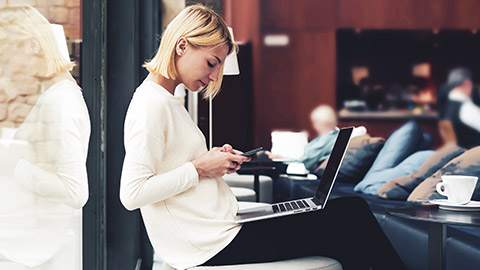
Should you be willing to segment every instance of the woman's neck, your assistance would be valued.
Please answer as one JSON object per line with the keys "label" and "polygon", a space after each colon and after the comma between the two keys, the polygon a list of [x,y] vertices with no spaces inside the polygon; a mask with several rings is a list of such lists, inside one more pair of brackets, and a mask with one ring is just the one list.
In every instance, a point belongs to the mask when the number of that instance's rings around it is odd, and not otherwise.
{"label": "woman's neck", "polygon": [[173,95],[176,87],[176,86],[180,83],[175,80],[171,79],[169,79],[159,74],[150,72],[146,79],[158,84],[164,88]]}
{"label": "woman's neck", "polygon": [[72,75],[67,71],[63,72],[58,73],[51,77],[43,79],[40,82],[44,89],[48,89],[53,85],[61,81],[65,80],[69,80],[76,83],[76,82]]}

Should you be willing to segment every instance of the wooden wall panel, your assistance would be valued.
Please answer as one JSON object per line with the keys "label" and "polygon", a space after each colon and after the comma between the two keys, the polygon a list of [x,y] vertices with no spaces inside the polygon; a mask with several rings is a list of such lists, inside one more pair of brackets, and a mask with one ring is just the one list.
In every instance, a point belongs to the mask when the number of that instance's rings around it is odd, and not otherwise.
{"label": "wooden wall panel", "polygon": [[294,5],[291,10],[292,24],[296,30],[318,30],[322,31],[335,29],[336,25],[335,6],[335,0],[303,0],[301,1],[292,1]]}
{"label": "wooden wall panel", "polygon": [[480,0],[458,0],[456,1],[452,0],[454,4],[449,11],[451,14],[452,19],[448,27],[451,28],[476,29],[480,28]]}
{"label": "wooden wall panel", "polygon": [[[448,25],[449,21],[451,17],[451,7],[453,2],[446,0],[429,0],[425,1],[416,1],[413,3],[412,14],[413,18],[412,23],[409,28],[442,28]],[[399,27],[401,28],[401,24]]]}
{"label": "wooden wall panel", "polygon": [[284,0],[262,0],[261,2],[262,18],[262,29],[267,31],[272,30],[310,30],[314,29],[319,30],[331,29],[335,28],[335,4],[334,0],[304,0],[300,1]]}
{"label": "wooden wall panel", "polygon": [[259,0],[260,4],[260,9],[261,15],[260,26],[262,29],[273,30],[281,30],[294,29],[293,25],[292,10],[293,6],[293,1],[287,0]]}
{"label": "wooden wall panel", "polygon": [[289,47],[262,47],[261,57],[262,69],[260,73],[260,87],[255,91],[257,113],[255,118],[258,144],[266,147],[270,146],[270,132],[275,129],[288,129],[301,130],[310,128],[309,117],[310,111],[316,106],[322,103],[334,106],[335,100],[334,94],[335,82],[335,32],[302,31],[302,32],[289,32],[290,42]]}
{"label": "wooden wall panel", "polygon": [[258,0],[244,0],[240,1],[232,0],[224,0],[223,8],[230,8],[230,11],[223,10],[224,18],[228,25],[232,27],[234,31],[234,36],[236,41],[246,43],[252,43],[258,40],[259,26],[259,5]]}
{"label": "wooden wall panel", "polygon": [[381,29],[389,28],[398,29],[446,28],[467,29],[476,28],[480,27],[480,16],[477,15],[480,8],[480,1],[476,0],[424,0],[420,1],[412,0],[393,1],[379,0],[338,0],[336,9],[337,13],[337,27],[344,28],[358,28]]}

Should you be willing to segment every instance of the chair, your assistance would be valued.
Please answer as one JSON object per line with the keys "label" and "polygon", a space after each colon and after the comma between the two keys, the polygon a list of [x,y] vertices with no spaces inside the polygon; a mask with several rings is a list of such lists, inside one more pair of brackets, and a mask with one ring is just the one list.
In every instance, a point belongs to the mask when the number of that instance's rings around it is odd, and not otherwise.
{"label": "chair", "polygon": [[230,188],[235,196],[238,202],[255,202],[256,198],[256,193],[253,189],[240,187],[230,187]]}

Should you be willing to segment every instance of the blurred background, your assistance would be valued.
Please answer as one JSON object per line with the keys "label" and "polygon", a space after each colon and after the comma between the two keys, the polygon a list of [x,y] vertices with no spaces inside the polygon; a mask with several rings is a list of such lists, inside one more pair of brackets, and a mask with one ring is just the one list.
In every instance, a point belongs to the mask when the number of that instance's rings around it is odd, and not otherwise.
{"label": "blurred background", "polygon": [[[365,126],[371,136],[386,137],[408,120],[415,119],[433,138],[432,150],[442,144],[438,129],[437,108],[436,104],[440,89],[447,79],[448,70],[458,66],[470,68],[477,92],[480,75],[480,32],[480,0],[404,0],[400,1],[372,0],[162,0],[0,0],[0,6],[28,4],[39,10],[49,21],[63,26],[71,59],[77,62],[72,74],[83,89],[92,122],[92,131],[88,162],[90,198],[84,210],[83,231],[83,269],[152,269],[152,251],[145,233],[139,212],[126,212],[118,198],[119,181],[123,156],[123,122],[128,105],[134,90],[147,74],[140,64],[154,55],[162,34],[162,30],[175,15],[187,5],[199,2],[206,4],[221,14],[233,31],[240,48],[238,53],[239,75],[224,77],[223,89],[213,103],[213,114],[209,118],[209,102],[199,98],[196,118],[208,141],[212,137],[214,147],[226,143],[244,151],[260,146],[271,149],[271,132],[275,130],[308,131],[311,140],[315,135],[308,115],[318,104],[327,104],[335,109],[339,117],[339,126]],[[29,96],[37,93],[26,93],[13,100],[0,97],[0,127],[17,127],[25,118],[32,106]],[[184,98],[186,108],[194,100],[188,95]],[[210,120],[214,129],[209,133]]]}

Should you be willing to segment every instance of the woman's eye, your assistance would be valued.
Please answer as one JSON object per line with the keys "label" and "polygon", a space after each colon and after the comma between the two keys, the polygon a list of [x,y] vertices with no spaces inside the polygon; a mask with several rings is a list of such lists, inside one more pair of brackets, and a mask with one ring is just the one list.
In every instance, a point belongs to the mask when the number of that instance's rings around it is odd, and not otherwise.
{"label": "woman's eye", "polygon": [[208,60],[207,62],[209,67],[212,68],[214,67],[213,63],[212,65]]}

